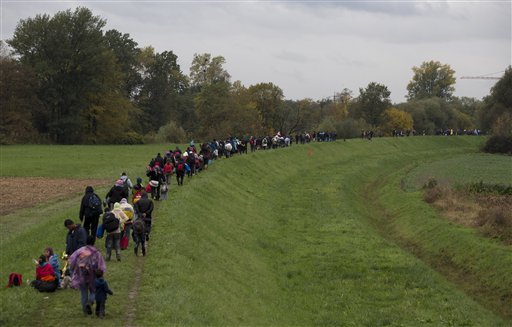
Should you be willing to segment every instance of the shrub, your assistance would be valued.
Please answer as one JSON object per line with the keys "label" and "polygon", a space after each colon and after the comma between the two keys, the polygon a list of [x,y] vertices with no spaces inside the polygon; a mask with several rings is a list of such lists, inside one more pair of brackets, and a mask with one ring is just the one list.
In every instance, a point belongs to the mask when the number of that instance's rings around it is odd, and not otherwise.
{"label": "shrub", "polygon": [[508,242],[512,241],[512,212],[503,207],[493,207],[488,209],[484,209],[479,212],[476,222],[476,224],[479,228],[480,233],[481,233],[485,236],[497,238]]}
{"label": "shrub", "polygon": [[425,202],[429,203],[433,203],[442,198],[444,193],[442,189],[440,187],[436,186],[431,188],[426,188],[423,194],[423,198]]}
{"label": "shrub", "polygon": [[484,145],[482,151],[490,153],[500,153],[512,155],[512,135],[493,135],[488,139]]}
{"label": "shrub", "polygon": [[171,121],[165,125],[161,126],[155,136],[156,141],[161,143],[168,142],[179,143],[183,143],[187,141],[187,137],[186,133],[182,127],[177,125],[174,121]]}
{"label": "shrub", "polygon": [[340,123],[336,124],[336,131],[339,138],[347,139],[348,138],[356,138],[360,137],[362,130],[368,129],[368,125],[363,119],[357,120],[350,118],[344,120]]}
{"label": "shrub", "polygon": [[501,195],[512,195],[512,186],[509,185],[509,186],[501,184],[489,184],[483,182],[483,181],[479,181],[481,182],[467,184],[465,188],[469,193],[483,193]]}
{"label": "shrub", "polygon": [[141,135],[135,132],[127,132],[127,133],[118,137],[113,140],[115,144],[122,144],[127,145],[138,144],[142,144],[144,143],[143,138]]}

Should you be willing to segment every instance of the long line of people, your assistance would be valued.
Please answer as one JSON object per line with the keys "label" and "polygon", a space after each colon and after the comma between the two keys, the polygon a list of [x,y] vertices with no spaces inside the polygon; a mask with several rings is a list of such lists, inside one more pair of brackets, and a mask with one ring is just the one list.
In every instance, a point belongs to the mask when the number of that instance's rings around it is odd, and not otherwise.
{"label": "long line of people", "polygon": [[[147,242],[149,241],[153,222],[154,201],[166,200],[175,175],[177,187],[184,186],[185,175],[189,181],[196,175],[206,170],[214,161],[223,157],[229,158],[237,154],[247,154],[249,146],[251,151],[275,149],[281,147],[292,146],[294,138],[289,135],[282,135],[278,132],[275,136],[269,136],[242,138],[233,137],[201,143],[197,148],[193,140],[183,152],[179,147],[166,151],[164,156],[159,153],[149,161],[146,167],[147,184],[143,184],[143,178],[137,176],[135,185],[124,171],[103,198],[96,194],[92,186],[87,186],[80,203],[79,216],[80,224],[70,219],[65,220],[64,225],[68,231],[66,238],[66,248],[61,258],[64,263],[62,270],[53,248],[47,248],[38,260],[34,260],[37,265],[36,272],[36,279],[32,284],[37,290],[49,292],[69,286],[80,290],[83,315],[92,315],[92,304],[96,302],[96,315],[102,319],[105,315],[105,303],[107,294],[113,294],[103,276],[107,266],[105,262],[111,261],[113,250],[117,261],[121,261],[121,252],[129,247],[129,240],[133,239],[133,251],[137,257],[140,251],[143,257],[147,254]],[[299,145],[313,141],[335,141],[335,133],[322,133],[305,133],[295,135],[295,142]],[[105,237],[105,258],[95,246],[96,240]]]}

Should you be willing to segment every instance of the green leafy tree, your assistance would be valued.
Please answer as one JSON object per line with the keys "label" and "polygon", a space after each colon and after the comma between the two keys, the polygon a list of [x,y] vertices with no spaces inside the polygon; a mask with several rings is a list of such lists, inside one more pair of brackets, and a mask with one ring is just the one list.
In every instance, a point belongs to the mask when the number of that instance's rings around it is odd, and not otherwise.
{"label": "green leafy tree", "polygon": [[31,142],[35,141],[38,134],[33,125],[35,119],[41,111],[42,105],[36,95],[37,85],[37,81],[31,71],[24,68],[6,52],[2,41],[2,53],[0,56],[0,106],[2,114],[2,118],[0,121],[0,144],[10,144]]}
{"label": "green leafy tree", "polygon": [[[52,17],[45,14],[19,21],[12,39],[8,41],[23,66],[33,70],[39,83],[37,94],[43,105],[45,112],[40,118],[40,131],[48,134],[51,140],[58,143],[113,142],[99,133],[102,126],[110,122],[96,112],[106,111],[110,117],[117,117],[115,124],[125,126],[124,132],[128,132],[129,122],[122,117],[129,117],[130,113],[121,110],[132,110],[133,106],[116,106],[123,100],[119,92],[122,87],[122,74],[116,62],[115,56],[107,43],[102,31],[106,22],[86,8],[77,8],[74,12],[70,10],[58,12]],[[112,126],[104,126],[105,131]],[[93,108],[102,108],[101,111]],[[103,98],[110,97],[108,101]]]}
{"label": "green leafy tree", "polygon": [[139,121],[142,132],[146,133],[151,131],[156,132],[163,125],[172,120],[179,121],[177,118],[182,108],[182,95],[184,95],[188,86],[188,81],[185,75],[181,71],[180,67],[177,63],[177,56],[171,51],[165,51],[161,53],[152,53],[152,49],[149,48],[142,51],[142,57],[144,65],[142,88],[137,98],[138,103],[142,111],[142,115]]}
{"label": "green leafy tree", "polygon": [[485,104],[480,113],[480,121],[483,129],[491,132],[493,136],[487,140],[484,150],[488,152],[512,153],[512,67],[510,66],[506,69],[502,78],[492,87],[490,95],[484,99]]}
{"label": "green leafy tree", "polygon": [[456,73],[448,64],[442,64],[438,61],[429,61],[427,62],[423,62],[421,66],[412,68],[414,74],[412,79],[407,86],[409,100],[437,97],[444,99],[450,99],[455,89],[453,86],[456,81],[454,74]]}
{"label": "green leafy tree", "polygon": [[365,89],[361,88],[359,90],[359,96],[355,101],[355,105],[351,107],[353,117],[357,119],[362,118],[369,124],[373,126],[379,125],[382,119],[382,113],[391,106],[390,95],[391,93],[386,86],[372,81]]}
{"label": "green leafy tree", "polygon": [[253,85],[249,87],[249,92],[251,96],[251,101],[253,101],[262,118],[264,130],[268,133],[272,133],[282,127],[279,117],[279,113],[282,109],[284,95],[282,90],[277,86],[271,83],[258,83],[260,84]]}
{"label": "green leafy tree", "polygon": [[125,94],[125,96],[131,99],[138,94],[140,88],[142,83],[142,78],[140,74],[141,68],[141,64],[140,60],[141,49],[137,47],[137,43],[131,38],[129,34],[123,34],[116,30],[110,30],[105,33],[105,37],[108,47],[111,49],[115,56],[117,64],[121,70],[122,76],[122,83],[121,87]]}
{"label": "green leafy tree", "polygon": [[190,75],[191,85],[194,87],[199,87],[205,85],[210,85],[214,83],[221,82],[230,82],[230,74],[225,70],[223,66],[226,62],[225,58],[221,56],[212,57],[208,52],[203,54],[194,54],[193,60],[190,69]]}

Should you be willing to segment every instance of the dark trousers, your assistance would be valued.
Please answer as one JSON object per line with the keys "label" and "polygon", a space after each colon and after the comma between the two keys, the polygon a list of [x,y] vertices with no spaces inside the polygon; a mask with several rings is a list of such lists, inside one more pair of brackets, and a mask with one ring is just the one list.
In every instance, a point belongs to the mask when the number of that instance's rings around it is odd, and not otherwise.
{"label": "dark trousers", "polygon": [[107,301],[96,301],[96,315],[99,317],[104,317],[105,315],[105,302]]}
{"label": "dark trousers", "polygon": [[86,231],[87,235],[96,236],[97,228],[98,227],[99,215],[94,215],[96,216],[86,217],[85,217],[83,226]]}

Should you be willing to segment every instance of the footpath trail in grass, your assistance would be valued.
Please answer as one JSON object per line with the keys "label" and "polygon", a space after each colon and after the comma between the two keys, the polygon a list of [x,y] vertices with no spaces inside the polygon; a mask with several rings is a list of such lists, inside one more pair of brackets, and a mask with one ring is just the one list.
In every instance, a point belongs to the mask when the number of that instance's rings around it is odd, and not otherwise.
{"label": "footpath trail in grass", "polygon": [[[134,258],[132,252],[123,252],[123,262],[108,264],[107,279],[116,293],[107,304],[107,319],[102,321],[84,318],[79,315],[79,297],[76,291],[67,290],[48,295],[38,293],[28,288],[1,290],[1,325],[56,325],[67,320],[68,325],[109,326],[113,325],[158,326],[171,325],[274,326],[510,326],[510,318],[503,308],[510,301],[512,254],[509,247],[479,237],[471,230],[456,226],[439,218],[435,211],[422,202],[420,192],[403,192],[401,182],[409,171],[422,164],[476,151],[480,140],[472,137],[436,138],[432,136],[394,139],[355,140],[325,144],[313,144],[252,154],[214,163],[208,172],[195,177],[183,187],[171,186],[170,200],[158,203],[150,249],[146,258]],[[72,200],[39,208],[44,218],[25,224],[23,230],[13,230],[6,240],[2,239],[1,270],[2,275],[23,265],[26,257],[40,251],[45,244],[63,240],[65,232],[59,227],[66,216],[74,213]],[[485,292],[479,302],[467,296],[464,283],[452,283],[427,265],[439,267],[442,258],[452,268],[448,272],[464,270],[473,280],[497,294],[498,301]],[[134,302],[128,300],[135,276],[134,267],[142,269],[137,298]],[[29,220],[37,208],[0,218]],[[423,261],[403,249],[412,249]],[[135,317],[127,317],[127,312],[135,312]],[[77,314],[67,319],[69,311]],[[469,292],[476,298],[481,293]],[[489,308],[495,303],[494,314]]]}

